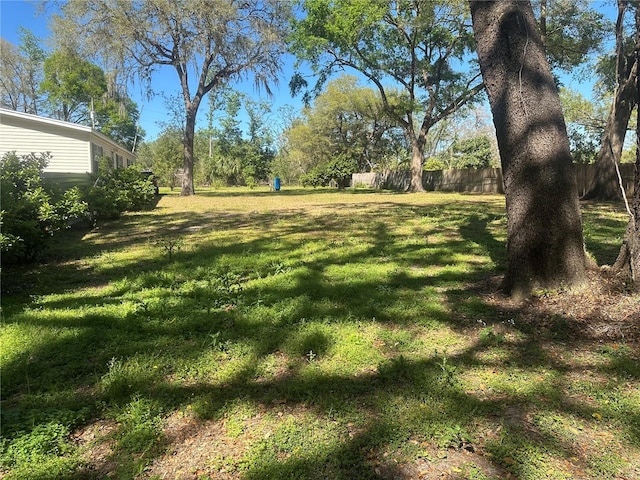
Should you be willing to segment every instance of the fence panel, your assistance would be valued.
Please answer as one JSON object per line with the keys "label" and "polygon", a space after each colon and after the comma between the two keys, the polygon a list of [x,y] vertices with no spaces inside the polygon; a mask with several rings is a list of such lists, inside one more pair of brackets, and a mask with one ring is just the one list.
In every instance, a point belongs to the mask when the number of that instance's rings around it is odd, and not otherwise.
{"label": "fence panel", "polygon": [[[423,186],[428,191],[442,191],[504,194],[504,186],[501,168],[488,168],[486,169],[454,169],[423,172]],[[394,172],[374,172],[353,174],[351,185],[356,186],[364,186],[370,188],[382,188],[394,190],[408,190],[410,183],[410,173],[402,171]],[[587,190],[595,175],[595,166],[591,164],[575,164],[575,169],[579,195],[582,196]],[[620,169],[624,187],[628,196],[632,195],[633,191],[634,171],[634,164],[621,164]]]}

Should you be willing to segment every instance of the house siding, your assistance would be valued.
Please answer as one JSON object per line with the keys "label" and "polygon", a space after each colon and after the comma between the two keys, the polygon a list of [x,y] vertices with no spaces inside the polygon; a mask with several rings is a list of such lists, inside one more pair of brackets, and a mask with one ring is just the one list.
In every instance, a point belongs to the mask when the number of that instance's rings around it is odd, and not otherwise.
{"label": "house siding", "polygon": [[[135,163],[135,155],[105,136],[93,130],[89,127],[31,115],[0,109],[0,157],[7,152],[14,151],[19,155],[48,152],[52,155],[48,165],[44,170],[44,174],[78,174],[95,173],[97,164],[93,156],[92,144],[102,148],[102,156],[107,157],[113,162],[113,166],[127,166]],[[118,158],[123,158],[119,165],[115,164]]]}
{"label": "house siding", "polygon": [[9,151],[14,151],[19,155],[25,155],[31,153],[39,153],[50,152],[51,160],[43,172],[50,173],[82,173],[91,172],[89,135],[91,130],[87,127],[77,126],[70,128],[66,125],[39,121],[38,117],[32,118],[17,117],[3,113],[0,117],[0,156]]}

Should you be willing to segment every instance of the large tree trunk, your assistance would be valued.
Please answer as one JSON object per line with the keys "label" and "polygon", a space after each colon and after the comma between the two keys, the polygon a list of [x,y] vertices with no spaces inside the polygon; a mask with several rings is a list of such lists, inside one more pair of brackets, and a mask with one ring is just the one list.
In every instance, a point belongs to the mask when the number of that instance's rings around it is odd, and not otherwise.
{"label": "large tree trunk", "polygon": [[[620,252],[613,268],[617,270],[628,277],[631,281],[635,290],[640,292],[640,107],[637,111],[636,140],[636,152],[634,186],[634,191],[629,211],[630,217]],[[640,8],[637,8],[635,16],[636,30],[636,39],[635,50],[636,66],[640,64]],[[640,99],[640,83],[636,79],[636,98]]]}
{"label": "large tree trunk", "polygon": [[587,200],[622,200],[622,195],[616,170],[616,166],[620,160],[623,148],[627,128],[635,102],[636,90],[634,82],[627,81],[624,87],[616,92],[612,108],[608,117],[599,152],[596,160],[594,177],[582,199]]}
{"label": "large tree trunk", "polygon": [[[613,267],[613,269],[630,280],[634,290],[640,291],[640,141],[637,141],[637,145],[635,166],[634,191],[630,208],[630,217],[619,254]],[[640,138],[640,128],[636,129],[637,138]]]}
{"label": "large tree trunk", "polygon": [[409,191],[416,192],[424,192],[425,190],[423,184],[423,165],[424,147],[421,148],[420,142],[416,137],[413,131],[408,132],[411,136],[412,155],[411,166],[411,179],[409,189]]}
{"label": "large tree trunk", "polygon": [[616,25],[616,85],[612,107],[607,122],[595,166],[595,175],[587,191],[583,196],[583,200],[622,200],[622,192],[619,185],[616,166],[620,161],[628,124],[634,107],[638,100],[637,91],[638,87],[637,82],[638,62],[634,53],[627,56],[624,51],[624,40],[623,22],[627,6],[625,2],[618,0],[618,15]]}
{"label": "large tree trunk", "polygon": [[487,90],[495,124],[505,186],[507,214],[507,269],[503,286],[514,297],[528,296],[534,288],[555,288],[583,283],[586,266],[578,193],[566,129],[558,93],[549,67],[530,3],[516,0],[502,1],[488,1],[470,0],[474,33],[483,79]]}
{"label": "large tree trunk", "polygon": [[194,151],[195,127],[197,108],[191,104],[187,106],[186,112],[184,138],[184,157],[182,183],[181,196],[190,196],[195,194],[194,181],[194,163],[195,158]]}

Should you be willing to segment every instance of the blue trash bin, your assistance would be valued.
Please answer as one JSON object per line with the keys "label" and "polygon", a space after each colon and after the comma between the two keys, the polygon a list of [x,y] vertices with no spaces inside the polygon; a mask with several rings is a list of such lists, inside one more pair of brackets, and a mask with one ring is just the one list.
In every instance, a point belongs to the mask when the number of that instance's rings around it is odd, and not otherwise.
{"label": "blue trash bin", "polygon": [[280,189],[281,184],[280,179],[279,177],[275,177],[274,180],[273,186],[275,191],[279,191]]}

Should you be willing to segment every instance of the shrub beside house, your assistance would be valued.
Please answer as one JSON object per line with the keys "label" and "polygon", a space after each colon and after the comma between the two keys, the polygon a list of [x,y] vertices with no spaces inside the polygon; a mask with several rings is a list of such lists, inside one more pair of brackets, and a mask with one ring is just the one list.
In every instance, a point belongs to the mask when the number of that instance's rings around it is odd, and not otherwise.
{"label": "shrub beside house", "polygon": [[9,152],[14,152],[19,156],[49,152],[49,161],[43,172],[45,177],[58,180],[67,185],[78,185],[89,182],[90,175],[98,173],[100,159],[107,158],[114,168],[126,167],[135,164],[136,155],[104,135],[87,126],[38,116],[0,108],[0,158]]}
{"label": "shrub beside house", "polygon": [[8,110],[0,109],[0,259],[3,266],[8,263],[21,263],[38,259],[45,250],[51,238],[61,230],[84,224],[88,226],[100,219],[118,217],[122,211],[141,209],[150,203],[157,191],[151,179],[140,175],[138,170],[130,167],[135,161],[135,155],[110,139],[88,127]]}

